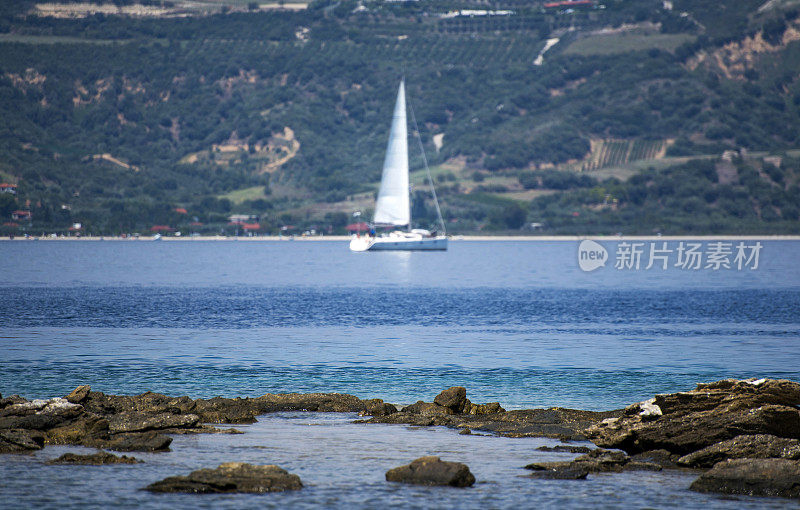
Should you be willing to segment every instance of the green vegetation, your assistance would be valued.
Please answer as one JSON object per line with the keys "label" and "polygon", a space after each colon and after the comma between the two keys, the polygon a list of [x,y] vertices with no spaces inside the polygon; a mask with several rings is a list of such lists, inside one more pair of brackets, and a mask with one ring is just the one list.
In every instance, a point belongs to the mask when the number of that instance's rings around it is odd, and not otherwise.
{"label": "green vegetation", "polygon": [[696,38],[689,34],[641,34],[622,32],[623,33],[604,34],[594,35],[576,40],[568,46],[563,53],[584,56],[607,55],[654,49],[673,52],[681,45],[691,42]]}
{"label": "green vegetation", "polygon": [[[5,182],[19,183],[17,195],[0,204],[2,233],[61,232],[78,222],[86,233],[147,232],[154,224],[203,233],[233,232],[229,214],[258,215],[263,232],[277,233],[283,225],[340,234],[355,210],[368,215],[378,182],[397,83],[404,74],[449,229],[454,232],[518,230],[531,222],[544,223],[543,233],[753,232],[798,232],[795,159],[789,154],[773,167],[762,156],[800,147],[800,41],[783,40],[788,28],[800,26],[797,12],[781,6],[757,13],[760,2],[721,3],[675,0],[671,11],[659,0],[598,0],[596,7],[568,12],[516,0],[495,2],[490,9],[514,11],[506,15],[442,16],[460,9],[488,9],[469,0],[404,2],[315,0],[302,11],[262,10],[245,1],[231,0],[182,17],[91,15],[67,20],[34,13],[34,2],[9,2],[0,6],[0,170]],[[744,148],[752,155],[737,159],[737,182],[730,181],[727,166],[720,181],[696,177],[705,165],[716,165],[723,151]],[[415,216],[423,227],[435,222],[435,213],[424,193],[415,193]],[[411,143],[414,190],[426,190],[421,159]],[[174,2],[124,0],[114,4],[182,9]],[[741,43],[757,33],[774,45],[768,51]],[[550,37],[560,38],[537,66],[532,62]],[[16,209],[31,210],[33,222],[10,220]],[[706,201],[707,188],[719,190],[720,196]],[[677,181],[693,182],[694,190]]]}

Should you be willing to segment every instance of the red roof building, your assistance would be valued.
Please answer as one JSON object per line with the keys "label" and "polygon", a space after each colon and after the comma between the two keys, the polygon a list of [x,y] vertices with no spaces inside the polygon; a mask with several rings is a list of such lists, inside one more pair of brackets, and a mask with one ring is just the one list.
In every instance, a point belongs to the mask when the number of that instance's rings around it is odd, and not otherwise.
{"label": "red roof building", "polygon": [[6,183],[0,183],[0,192],[5,193],[16,194],[17,190],[17,186],[16,184]]}
{"label": "red roof building", "polygon": [[184,208],[176,208],[173,210],[177,213],[182,214],[187,214],[187,210]]}
{"label": "red roof building", "polygon": [[594,5],[594,0],[562,0],[560,1],[551,2],[543,4],[545,8],[570,7],[585,7]]}
{"label": "red roof building", "polygon": [[259,223],[245,223],[241,225],[244,231],[256,231],[261,229],[261,227]]}
{"label": "red roof building", "polygon": [[32,219],[32,215],[30,211],[28,210],[15,210],[17,211],[13,211],[11,216],[13,220],[30,220]]}
{"label": "red roof building", "polygon": [[150,230],[153,232],[172,232],[174,229],[168,226],[164,225],[153,225]]}

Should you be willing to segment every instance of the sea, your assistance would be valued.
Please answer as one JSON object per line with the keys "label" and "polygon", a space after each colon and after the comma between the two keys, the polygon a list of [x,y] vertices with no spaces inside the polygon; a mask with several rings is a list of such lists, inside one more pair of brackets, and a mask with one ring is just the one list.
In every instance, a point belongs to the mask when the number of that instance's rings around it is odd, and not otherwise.
{"label": "sea", "polygon": [[[767,377],[800,380],[800,240],[623,239],[601,237],[592,241],[451,241],[448,252],[350,252],[344,241],[133,241],[17,241],[0,243],[0,394],[39,398],[63,396],[82,383],[112,395],[153,391],[170,395],[243,397],[285,392],[341,392],[403,405],[433,398],[446,387],[463,385],[471,402],[498,402],[507,409],[559,406],[590,410],[618,409],[658,394],[692,389],[697,383],[729,378]],[[533,461],[568,460],[572,454],[537,452],[538,446],[559,444],[552,439],[463,436],[450,429],[357,424],[353,414],[280,413],[262,416],[256,424],[234,426],[245,434],[176,436],[169,454],[133,454],[145,463],[131,466],[76,467],[48,466],[43,461],[81,447],[49,447],[31,456],[0,455],[0,498],[8,508],[210,508],[295,507],[510,508],[514,507],[601,508],[637,507],[780,508],[785,499],[707,496],[686,490],[696,474],[682,471],[591,475],[586,481],[545,481],[526,478],[523,466]],[[230,461],[279,465],[300,476],[306,487],[299,492],[261,495],[153,495],[140,489],[153,481]],[[384,482],[385,471],[427,454],[467,463],[478,481],[470,490],[414,487]]]}

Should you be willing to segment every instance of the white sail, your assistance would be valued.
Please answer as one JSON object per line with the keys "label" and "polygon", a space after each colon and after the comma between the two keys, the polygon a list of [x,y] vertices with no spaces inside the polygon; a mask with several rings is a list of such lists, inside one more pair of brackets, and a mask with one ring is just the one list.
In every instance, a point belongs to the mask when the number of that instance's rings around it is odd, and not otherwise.
{"label": "white sail", "polygon": [[390,134],[383,168],[381,184],[377,200],[374,218],[374,223],[378,225],[390,225],[401,226],[410,224],[409,179],[405,89],[403,80],[401,81],[394,110]]}

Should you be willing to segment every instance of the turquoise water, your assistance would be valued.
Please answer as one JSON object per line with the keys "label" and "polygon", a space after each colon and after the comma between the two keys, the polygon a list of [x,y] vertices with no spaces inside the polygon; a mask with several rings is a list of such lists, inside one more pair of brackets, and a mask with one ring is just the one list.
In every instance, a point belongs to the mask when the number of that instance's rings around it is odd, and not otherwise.
{"label": "turquoise water", "polygon": [[[350,253],[344,242],[22,242],[0,243],[5,272],[0,287],[0,335],[4,354],[0,360],[0,393],[37,397],[62,396],[81,383],[112,394],[151,391],[196,397],[258,395],[269,392],[338,391],[400,403],[432,399],[441,389],[456,384],[465,386],[473,402],[498,401],[507,408],[561,406],[600,410],[618,408],[658,393],[689,389],[699,382],[731,377],[784,377],[800,381],[800,242],[764,241],[757,269],[688,270],[669,264],[669,269],[616,269],[617,241],[599,241],[610,253],[609,263],[590,273],[578,268],[578,242],[452,242],[447,253]],[[21,506],[146,506],[153,507],[198,506],[241,508],[262,505],[375,507],[378,503],[414,507],[508,507],[536,499],[546,506],[704,506],[724,508],[770,505],[769,500],[725,500],[686,492],[692,475],[643,473],[595,477],[585,483],[532,481],[521,477],[525,463],[553,458],[533,448],[549,441],[456,436],[451,430],[353,425],[351,415],[299,415],[266,416],[243,435],[177,437],[170,455],[144,455],[146,465],[97,468],[47,467],[40,461],[64,450],[49,448],[32,458],[0,457],[0,494]],[[277,463],[301,475],[310,489],[273,498],[154,496],[136,490],[157,478],[234,460]],[[481,483],[466,493],[386,485],[381,478],[386,469],[429,453],[469,463]],[[34,484],[50,479],[55,491],[28,495]],[[98,479],[109,485],[93,489]]]}

